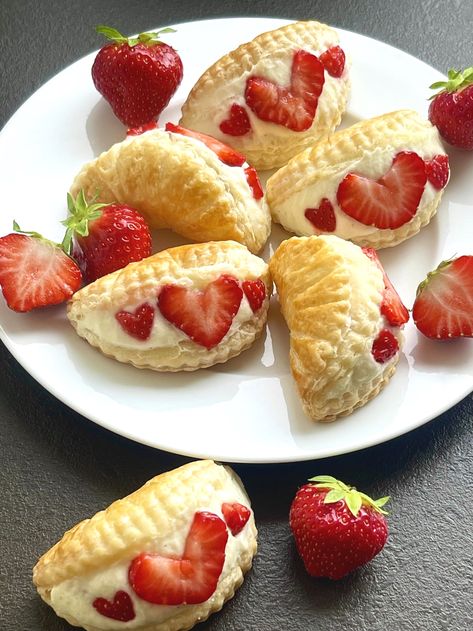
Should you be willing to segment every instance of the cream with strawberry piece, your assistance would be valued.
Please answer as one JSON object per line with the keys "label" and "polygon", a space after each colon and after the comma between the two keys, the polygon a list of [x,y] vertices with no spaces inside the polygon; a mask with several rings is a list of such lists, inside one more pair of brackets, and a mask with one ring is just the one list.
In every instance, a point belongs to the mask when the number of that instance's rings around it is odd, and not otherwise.
{"label": "cream with strawberry piece", "polygon": [[[243,576],[250,568],[256,549],[256,528],[249,500],[240,481],[232,470],[209,461],[199,461],[158,476],[130,496],[111,505],[108,509],[81,523],[40,559],[34,570],[34,581],[42,598],[62,617],[72,624],[105,631],[126,628],[141,631],[177,631],[190,628],[221,608],[243,581]],[[71,547],[74,551],[71,563],[64,563],[64,558],[70,558]]]}
{"label": "cream with strawberry piece", "polygon": [[408,110],[391,113],[362,122],[340,131],[297,156],[268,180],[267,197],[273,219],[297,235],[334,234],[363,246],[382,247],[393,246],[416,234],[435,214],[449,178],[449,163],[436,128],[413,112]]}
{"label": "cream with strawberry piece", "polygon": [[314,21],[294,23],[258,36],[220,59],[202,75],[190,93],[182,109],[181,123],[185,126],[213,136],[243,152],[252,165],[260,169],[268,169],[280,166],[303,149],[331,133],[339,123],[346,104],[349,89],[347,61],[336,31],[327,26]]}

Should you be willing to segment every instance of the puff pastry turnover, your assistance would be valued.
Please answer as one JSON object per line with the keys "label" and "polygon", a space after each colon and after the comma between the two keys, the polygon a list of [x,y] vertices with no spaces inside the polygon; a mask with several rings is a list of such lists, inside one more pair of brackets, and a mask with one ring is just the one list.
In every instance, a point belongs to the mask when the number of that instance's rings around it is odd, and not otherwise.
{"label": "puff pastry turnover", "polygon": [[338,34],[334,29],[315,21],[293,23],[278,29],[264,33],[221,58],[202,75],[191,91],[182,109],[181,124],[214,136],[243,152],[251,164],[260,169],[268,169],[281,166],[303,149],[331,133],[338,124],[345,109],[349,90],[348,71],[345,55],[339,44]]}
{"label": "puff pastry turnover", "polygon": [[181,246],[165,250],[99,279],[75,293],[68,304],[68,317],[78,334],[106,355],[138,367],[164,371],[193,370],[223,362],[247,349],[262,331],[265,324],[272,286],[267,264],[237,242],[212,242]]}
{"label": "puff pastry turnover", "polygon": [[211,461],[197,461],[153,478],[138,490],[66,532],[62,539],[40,558],[33,571],[33,580],[41,597],[72,625],[82,626],[89,631],[132,629],[139,631],[176,631],[188,629],[222,607],[243,581],[244,574],[250,569],[257,546],[255,523],[249,500],[239,479],[230,468],[218,465]]}
{"label": "puff pastry turnover", "polygon": [[359,244],[377,248],[393,246],[413,236],[430,221],[437,209],[449,177],[448,159],[436,128],[412,110],[401,110],[363,121],[336,133],[299,154],[270,178],[267,184],[267,199],[274,220],[291,232],[302,235],[331,233]]}
{"label": "puff pastry turnover", "polygon": [[156,129],[137,135],[131,135],[83,167],[72,184],[71,193],[74,197],[83,188],[88,199],[97,195],[97,201],[125,203],[137,209],[152,228],[168,228],[192,241],[234,240],[244,244],[253,252],[259,252],[268,238],[271,220],[265,200],[259,186],[257,174],[246,162],[243,156],[209,139],[205,142],[201,139],[184,135],[178,127],[170,125],[170,130]]}
{"label": "puff pastry turnover", "polygon": [[335,236],[313,236],[309,237],[294,237],[281,244],[270,261],[270,269],[278,291],[281,308],[290,332],[290,365],[305,412],[314,421],[329,421],[349,413],[368,402],[383,388],[395,371],[402,342],[401,325],[408,320],[408,313],[383,271],[375,251],[369,247],[365,250]]}

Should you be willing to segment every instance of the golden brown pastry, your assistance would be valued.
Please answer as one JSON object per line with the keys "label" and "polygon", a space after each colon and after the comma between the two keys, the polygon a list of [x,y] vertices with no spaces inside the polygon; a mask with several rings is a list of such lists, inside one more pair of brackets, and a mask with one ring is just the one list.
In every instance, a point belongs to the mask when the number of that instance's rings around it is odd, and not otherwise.
{"label": "golden brown pastry", "polygon": [[264,33],[221,58],[202,75],[193,88],[183,106],[181,122],[185,126],[211,135],[243,152],[251,164],[259,169],[269,169],[281,166],[303,149],[331,133],[339,123],[345,109],[349,89],[348,70],[344,52],[340,47],[338,34],[334,29],[315,21],[301,21]]}
{"label": "golden brown pastry", "polygon": [[66,532],[62,539],[40,558],[33,571],[33,580],[41,597],[62,617],[70,623],[91,631],[130,629],[138,631],[177,631],[188,629],[222,607],[243,581],[244,574],[250,569],[257,545],[254,519],[249,500],[239,479],[231,469],[208,460],[194,462],[153,478],[138,490]]}
{"label": "golden brown pastry", "polygon": [[165,250],[99,279],[74,294],[68,305],[68,317],[78,334],[106,355],[138,367],[164,371],[193,370],[224,362],[248,348],[261,333],[265,325],[272,286],[267,264],[240,244],[230,241],[187,245]]}
{"label": "golden brown pastry", "polygon": [[244,156],[211,139],[186,135],[187,130],[168,124],[169,131],[157,128],[138,135],[131,135],[83,167],[72,184],[71,193],[75,197],[82,188],[89,200],[98,193],[97,201],[125,203],[138,210],[152,228],[168,228],[192,241],[234,240],[244,244],[254,253],[260,251],[269,236],[270,216],[256,172],[245,161]]}
{"label": "golden brown pastry", "polygon": [[349,413],[368,402],[384,387],[395,371],[402,343],[401,325],[408,320],[408,313],[383,271],[375,251],[370,248],[363,249],[335,236],[313,236],[309,237],[294,237],[281,244],[270,261],[270,270],[277,288],[281,309],[290,331],[290,364],[305,413],[315,421],[329,421]]}
{"label": "golden brown pastry", "polygon": [[273,220],[297,235],[333,234],[356,243],[377,248],[393,246],[415,235],[435,214],[449,177],[448,159],[436,128],[412,110],[402,110],[360,122],[349,128],[339,131],[296,156],[267,181],[267,198]]}

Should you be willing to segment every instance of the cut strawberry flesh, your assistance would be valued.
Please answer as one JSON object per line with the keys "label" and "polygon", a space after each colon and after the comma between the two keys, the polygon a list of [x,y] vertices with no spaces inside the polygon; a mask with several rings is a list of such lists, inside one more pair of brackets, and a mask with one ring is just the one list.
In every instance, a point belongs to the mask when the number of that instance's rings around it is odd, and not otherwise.
{"label": "cut strawberry flesh", "polygon": [[330,48],[322,54],[320,56],[320,60],[323,64],[328,73],[333,77],[338,78],[342,76],[345,66],[345,54],[343,50],[340,46],[335,46]]}
{"label": "cut strawberry flesh", "polygon": [[158,297],[159,309],[164,317],[196,343],[210,349],[217,345],[225,337],[240,306],[243,293],[236,279],[228,275],[222,275],[216,280],[208,284],[206,288],[202,291],[171,284],[163,286]]}
{"label": "cut strawberry flesh", "polygon": [[252,192],[254,198],[257,200],[261,199],[265,195],[263,190],[256,170],[252,167],[248,167],[244,169],[244,170],[247,181],[250,188]]}
{"label": "cut strawberry flesh", "polygon": [[243,281],[242,286],[243,291],[248,301],[253,312],[257,312],[261,307],[263,303],[266,296],[266,287],[264,283],[260,278],[256,280],[251,280]]}
{"label": "cut strawberry flesh", "polygon": [[112,601],[106,599],[101,597],[95,599],[92,604],[96,611],[105,617],[123,622],[127,622],[135,618],[135,614],[133,604],[130,596],[126,591],[121,590],[117,591]]}
{"label": "cut strawberry flesh", "polygon": [[139,340],[144,341],[150,337],[154,319],[154,308],[146,302],[136,308],[134,312],[120,311],[115,314],[115,317],[124,331],[129,335]]}
{"label": "cut strawberry flesh", "polygon": [[394,357],[399,350],[399,345],[397,340],[393,333],[387,329],[383,329],[375,339],[372,346],[372,353],[373,357],[377,363],[385,363]]}
{"label": "cut strawberry flesh", "polygon": [[438,154],[430,160],[425,162],[427,179],[436,189],[440,190],[445,187],[448,182],[450,173],[448,156],[443,154]]}
{"label": "cut strawberry flesh", "polygon": [[427,179],[424,161],[414,152],[404,151],[396,155],[390,168],[380,179],[374,180],[364,176],[353,173],[347,174],[338,187],[337,200],[342,210],[349,216],[365,225],[371,225],[381,229],[395,229],[403,225],[412,219],[416,213],[422,196]]}
{"label": "cut strawberry flesh", "polygon": [[228,118],[224,120],[220,123],[219,128],[225,134],[233,136],[242,136],[251,131],[251,124],[247,113],[244,107],[241,106],[236,103],[233,103],[230,108]]}
{"label": "cut strawberry flesh", "polygon": [[173,133],[177,133],[185,136],[194,138],[201,141],[210,149],[215,152],[221,161],[229,166],[242,166],[246,160],[245,156],[237,152],[227,145],[206,134],[194,131],[172,123],[166,123],[165,130]]}
{"label": "cut strawberry flesh", "polygon": [[243,529],[250,518],[251,512],[247,507],[239,503],[223,503],[221,508],[225,521],[233,536],[237,536]]}
{"label": "cut strawberry flesh", "polygon": [[318,231],[329,232],[335,231],[336,227],[336,218],[333,206],[327,198],[323,198],[318,208],[306,208],[304,215]]}
{"label": "cut strawberry flesh", "polygon": [[127,136],[140,135],[148,131],[150,131],[158,128],[158,124],[156,120],[153,120],[148,123],[137,127],[127,129]]}
{"label": "cut strawberry flesh", "polygon": [[130,584],[137,595],[145,601],[161,605],[199,604],[209,599],[215,591],[225,560],[225,550],[228,537],[227,527],[223,520],[213,513],[203,511],[196,513],[186,539],[184,550],[181,558],[171,558],[149,553],[142,553],[131,562],[128,574]]}

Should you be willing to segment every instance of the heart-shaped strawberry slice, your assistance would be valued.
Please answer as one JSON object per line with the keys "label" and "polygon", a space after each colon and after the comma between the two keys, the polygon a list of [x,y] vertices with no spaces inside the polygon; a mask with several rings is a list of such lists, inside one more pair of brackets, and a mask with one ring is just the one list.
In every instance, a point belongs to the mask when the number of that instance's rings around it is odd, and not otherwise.
{"label": "heart-shaped strawberry slice", "polygon": [[227,527],[222,519],[213,513],[203,511],[196,513],[186,539],[182,557],[172,558],[149,553],[142,553],[131,562],[128,575],[130,584],[135,592],[141,599],[155,604],[166,605],[199,604],[207,600],[215,591],[225,560],[225,550],[228,537]]}
{"label": "heart-shaped strawberry slice", "polygon": [[382,329],[374,341],[372,347],[372,353],[373,357],[377,363],[385,363],[395,356],[399,349],[399,345],[397,339],[391,331],[387,329]]}
{"label": "heart-shaped strawberry slice", "polygon": [[139,340],[144,341],[150,337],[154,319],[154,308],[147,303],[143,303],[136,308],[134,312],[120,311],[115,314],[115,318],[119,323],[124,331],[131,336]]}
{"label": "heart-shaped strawberry slice", "polygon": [[242,286],[245,295],[248,301],[253,312],[257,312],[261,307],[263,303],[266,296],[266,287],[264,283],[260,278],[255,280],[251,280],[243,281]]}
{"label": "heart-shaped strawberry slice", "polygon": [[427,178],[424,161],[414,152],[405,151],[399,153],[394,157],[391,167],[380,179],[376,180],[354,173],[347,174],[340,184],[337,191],[337,200],[340,206],[345,213],[362,224],[374,226],[380,229],[395,229],[403,225],[412,219],[416,213],[423,193]]}
{"label": "heart-shaped strawberry slice", "polygon": [[106,617],[123,622],[127,622],[133,620],[135,617],[135,613],[132,601],[130,595],[126,592],[121,590],[116,592],[112,601],[101,597],[95,599],[92,603],[97,612]]}
{"label": "heart-shaped strawberry slice", "polygon": [[325,232],[333,232],[336,228],[336,218],[333,206],[327,198],[323,198],[318,208],[309,208],[305,210],[305,216],[313,225],[317,230]]}
{"label": "heart-shaped strawberry slice", "polygon": [[241,106],[236,103],[233,103],[230,108],[229,114],[228,118],[222,121],[219,126],[220,130],[227,135],[236,136],[242,136],[248,133],[251,129],[251,124],[247,113],[244,107]]}
{"label": "heart-shaped strawberry slice", "polygon": [[236,502],[234,503],[223,503],[221,508],[225,521],[233,536],[237,536],[243,529],[250,517],[251,511],[245,506]]}
{"label": "heart-shaped strawberry slice", "polygon": [[445,187],[448,182],[450,173],[448,156],[443,154],[438,154],[430,160],[425,162],[426,174],[429,181],[436,189],[440,190]]}
{"label": "heart-shaped strawberry slice", "polygon": [[245,156],[239,153],[227,145],[209,135],[194,131],[172,123],[166,123],[165,130],[170,132],[197,139],[203,143],[216,154],[221,161],[229,166],[242,166],[246,160]]}
{"label": "heart-shaped strawberry slice", "polygon": [[343,50],[340,46],[335,46],[330,48],[320,55],[320,59],[328,73],[333,77],[338,78],[342,76],[345,65],[345,54]]}
{"label": "heart-shaped strawberry slice", "polygon": [[243,292],[236,279],[228,275],[222,275],[216,280],[208,284],[203,291],[172,284],[163,286],[158,297],[158,306],[163,316],[196,343],[210,349],[217,345],[224,337],[230,328],[234,317],[238,311],[243,296]]}
{"label": "heart-shaped strawberry slice", "polygon": [[261,120],[284,126],[294,131],[305,131],[311,127],[316,113],[318,102],[325,81],[323,64],[315,55],[303,50],[297,50],[293,57],[291,72],[291,82],[289,87],[279,85],[264,77],[258,76],[250,76],[246,82],[245,99],[248,106]]}

